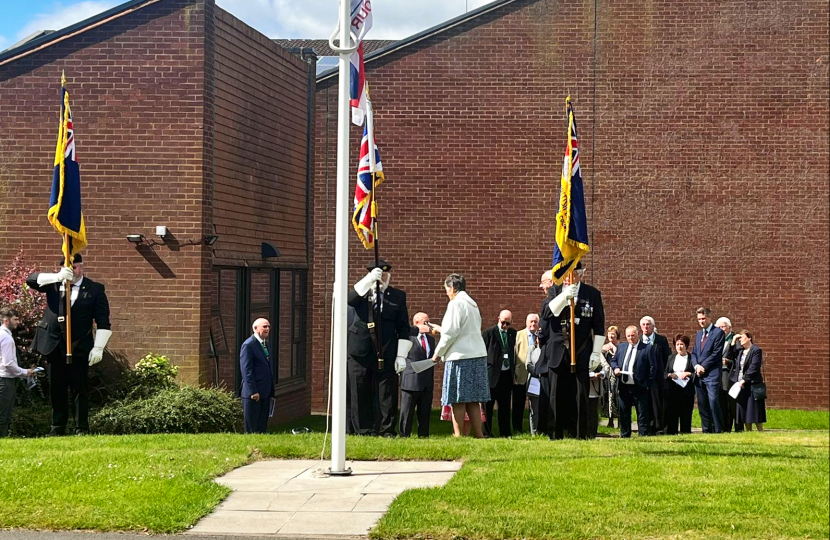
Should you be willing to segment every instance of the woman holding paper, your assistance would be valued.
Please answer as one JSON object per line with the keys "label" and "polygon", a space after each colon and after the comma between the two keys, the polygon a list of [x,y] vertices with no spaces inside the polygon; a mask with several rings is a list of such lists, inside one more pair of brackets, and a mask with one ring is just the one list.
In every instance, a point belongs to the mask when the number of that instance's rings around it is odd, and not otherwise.
{"label": "woman holding paper", "polygon": [[441,324],[442,334],[434,352],[433,363],[442,357],[445,365],[442,393],[442,406],[450,405],[452,409],[453,432],[455,437],[461,437],[466,413],[470,422],[474,438],[482,438],[481,410],[479,403],[486,403],[490,398],[486,347],[481,334],[481,318],[477,303],[465,292],[466,282],[462,275],[455,273],[448,276],[444,282],[445,292],[450,300]]}
{"label": "woman holding paper", "polygon": [[743,423],[746,431],[751,431],[753,422],[758,430],[763,432],[763,425],[766,421],[765,399],[755,400],[751,390],[752,386],[764,383],[762,372],[762,350],[753,343],[753,336],[747,329],[740,332],[738,340],[742,348],[732,366],[729,379],[734,384],[729,394],[736,398],[736,423]]}
{"label": "woman holding paper", "polygon": [[669,436],[678,434],[678,422],[680,427],[679,433],[691,433],[692,416],[694,407],[695,390],[692,381],[694,371],[692,354],[687,350],[690,343],[689,336],[677,334],[674,339],[676,353],[669,356],[666,365],[664,376],[669,382],[665,404],[665,414],[666,432]]}

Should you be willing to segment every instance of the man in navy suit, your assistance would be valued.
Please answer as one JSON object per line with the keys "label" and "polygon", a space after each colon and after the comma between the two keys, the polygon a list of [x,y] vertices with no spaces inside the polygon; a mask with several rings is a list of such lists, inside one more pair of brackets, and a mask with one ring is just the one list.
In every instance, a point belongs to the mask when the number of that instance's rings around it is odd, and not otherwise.
{"label": "man in navy suit", "polygon": [[724,344],[725,336],[722,330],[711,323],[711,309],[701,306],[697,311],[697,320],[701,328],[696,334],[695,341],[692,351],[696,378],[695,382],[699,413],[703,432],[708,433],[721,433],[723,428],[722,423],[722,413],[719,400],[719,395],[721,386],[722,352]]}
{"label": "man in navy suit", "polygon": [[240,392],[243,408],[245,433],[265,433],[269,416],[271,399],[274,395],[274,382],[271,356],[267,343],[270,332],[270,324],[267,319],[259,318],[253,324],[253,335],[243,343],[240,353],[240,369],[242,377],[242,388]]}
{"label": "man in navy suit", "polygon": [[427,313],[419,312],[413,316],[413,325],[410,339],[413,343],[405,360],[405,368],[401,374],[400,386],[401,390],[401,402],[399,426],[399,433],[401,437],[410,437],[417,409],[418,437],[428,437],[430,430],[430,419],[433,397],[434,375],[435,369],[431,367],[419,373],[415,372],[411,365],[414,362],[430,359],[435,348],[435,340],[432,335],[432,329],[429,325],[429,317]]}
{"label": "man in navy suit", "polygon": [[618,395],[620,419],[620,437],[625,438],[631,438],[631,409],[633,405],[636,409],[639,436],[651,435],[650,416],[650,390],[657,378],[656,363],[657,350],[655,346],[640,340],[638,328],[632,325],[627,327],[625,331],[626,343],[621,343],[611,360],[610,365],[618,381]]}

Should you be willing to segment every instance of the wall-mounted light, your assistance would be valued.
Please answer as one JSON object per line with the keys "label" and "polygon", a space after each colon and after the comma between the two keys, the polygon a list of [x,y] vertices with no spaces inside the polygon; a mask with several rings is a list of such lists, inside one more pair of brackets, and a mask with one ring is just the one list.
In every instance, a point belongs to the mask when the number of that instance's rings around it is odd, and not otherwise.
{"label": "wall-mounted light", "polygon": [[168,230],[166,226],[160,225],[155,227],[155,233],[157,237],[163,238],[167,236],[168,232]]}
{"label": "wall-mounted light", "polygon": [[146,237],[142,234],[129,234],[125,236],[127,237],[126,238],[129,242],[137,244],[142,243]]}
{"label": "wall-mounted light", "polygon": [[280,253],[279,249],[273,245],[267,242],[261,242],[261,255],[263,259],[279,257]]}
{"label": "wall-mounted light", "polygon": [[212,246],[219,238],[219,236],[214,234],[208,234],[204,236],[204,241],[205,245],[210,246]]}

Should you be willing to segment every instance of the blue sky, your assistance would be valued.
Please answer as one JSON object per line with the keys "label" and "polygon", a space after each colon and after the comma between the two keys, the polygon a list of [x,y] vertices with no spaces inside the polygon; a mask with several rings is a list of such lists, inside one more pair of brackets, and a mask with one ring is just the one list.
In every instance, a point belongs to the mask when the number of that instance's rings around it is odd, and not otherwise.
{"label": "blue sky", "polygon": [[[337,20],[337,0],[215,0],[219,6],[271,38],[328,38]],[[39,30],[58,30],[120,4],[124,0],[9,0],[3,2],[2,16],[0,20],[0,50],[5,49],[18,41]],[[367,39],[400,39],[408,36],[483,5],[493,0],[374,0],[372,4],[374,13],[374,25]]]}

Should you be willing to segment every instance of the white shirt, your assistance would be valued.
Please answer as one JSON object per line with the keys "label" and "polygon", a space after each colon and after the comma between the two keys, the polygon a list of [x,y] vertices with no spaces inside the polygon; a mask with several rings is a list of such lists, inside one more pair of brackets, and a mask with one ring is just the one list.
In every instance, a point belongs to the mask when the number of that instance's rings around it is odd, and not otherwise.
{"label": "white shirt", "polygon": [[[625,354],[623,358],[623,363],[621,367],[621,375],[629,375],[626,377],[621,377],[621,381],[622,383],[634,385],[634,378],[633,376],[635,364],[637,357],[637,344],[631,344],[629,343]],[[625,363],[630,354],[628,370],[625,370]]]}
{"label": "white shirt", "polygon": [[[80,286],[84,278],[83,279],[83,275],[78,281],[72,284],[71,289],[71,293],[70,300],[72,306],[79,296]],[[64,287],[62,283],[59,290],[64,292]]]}
{"label": "white shirt", "polygon": [[0,378],[23,378],[27,376],[27,371],[19,367],[17,363],[16,348],[11,332],[6,325],[0,325]]}
{"label": "white shirt", "polygon": [[672,365],[673,372],[678,373],[684,372],[688,361],[688,355],[680,356],[682,355],[676,354],[675,358],[673,366]]}
{"label": "white shirt", "polygon": [[481,318],[479,308],[475,302],[465,291],[457,293],[454,299],[449,301],[445,314],[441,322],[442,332],[441,337],[435,348],[434,356],[443,357],[444,361],[450,361],[471,358],[481,358],[487,356],[487,350],[481,335]]}

